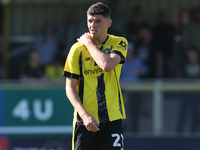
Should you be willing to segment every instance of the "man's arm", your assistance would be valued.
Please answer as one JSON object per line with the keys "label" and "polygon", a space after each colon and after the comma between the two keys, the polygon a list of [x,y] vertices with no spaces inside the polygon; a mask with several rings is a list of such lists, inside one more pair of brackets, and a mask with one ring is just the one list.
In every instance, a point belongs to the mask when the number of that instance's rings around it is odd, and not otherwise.
{"label": "man's arm", "polygon": [[99,131],[98,125],[99,126],[97,121],[93,116],[88,113],[87,112],[83,106],[76,90],[76,86],[78,82],[78,80],[71,78],[66,78],[66,94],[69,100],[75,109],[76,109],[80,116],[82,118],[86,128],[87,128],[88,131],[96,132]]}
{"label": "man's arm", "polygon": [[84,34],[77,40],[87,47],[88,50],[95,61],[99,67],[105,71],[109,72],[113,69],[120,63],[121,59],[121,57],[117,54],[112,53],[108,55],[107,55],[100,51],[94,43],[90,35],[88,34],[90,33],[86,33]]}

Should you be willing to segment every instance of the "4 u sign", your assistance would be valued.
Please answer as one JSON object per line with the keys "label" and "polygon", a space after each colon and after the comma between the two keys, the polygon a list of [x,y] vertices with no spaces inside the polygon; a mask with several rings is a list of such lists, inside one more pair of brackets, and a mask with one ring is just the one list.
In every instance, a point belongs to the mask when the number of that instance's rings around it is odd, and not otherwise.
{"label": "4 u sign", "polygon": [[0,130],[0,134],[17,134],[21,133],[26,134],[43,134],[41,133],[48,134],[52,133],[59,134],[67,134],[65,133],[71,134],[72,132],[73,108],[66,96],[64,89],[51,89],[17,89],[7,90],[3,91],[2,114],[4,114],[0,118]]}
{"label": "4 u sign", "polygon": [[38,99],[35,99],[33,102],[32,106],[33,106],[31,110],[29,102],[27,99],[23,99],[19,101],[17,105],[13,108],[12,113],[13,117],[17,117],[22,119],[23,121],[27,121],[32,114],[36,119],[40,121],[44,121],[48,120],[52,117],[53,113],[53,101],[50,99],[46,99],[43,104],[42,100]]}

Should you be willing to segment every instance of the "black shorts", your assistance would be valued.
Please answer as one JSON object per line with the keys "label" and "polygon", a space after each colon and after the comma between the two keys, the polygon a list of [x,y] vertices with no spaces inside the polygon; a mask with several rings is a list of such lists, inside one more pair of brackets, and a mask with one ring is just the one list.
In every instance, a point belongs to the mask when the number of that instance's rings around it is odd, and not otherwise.
{"label": "black shorts", "polygon": [[110,122],[99,124],[100,131],[96,132],[92,132],[88,131],[84,125],[76,125],[74,132],[74,135],[72,147],[73,150],[123,150],[124,145],[123,144],[123,132],[122,119]]}

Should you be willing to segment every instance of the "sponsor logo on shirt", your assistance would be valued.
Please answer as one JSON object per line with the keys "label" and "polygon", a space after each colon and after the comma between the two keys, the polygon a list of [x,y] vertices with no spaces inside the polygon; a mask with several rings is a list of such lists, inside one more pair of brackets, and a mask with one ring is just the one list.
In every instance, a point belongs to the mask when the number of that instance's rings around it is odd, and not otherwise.
{"label": "sponsor logo on shirt", "polygon": [[107,48],[103,50],[103,53],[107,55],[110,54],[110,50],[112,50]]}
{"label": "sponsor logo on shirt", "polygon": [[86,56],[85,61],[89,61],[91,58],[92,57],[87,57]]}
{"label": "sponsor logo on shirt", "polygon": [[101,68],[97,68],[99,69],[88,70],[84,70],[84,74],[87,75],[91,74],[95,74],[99,73],[103,71]]}
{"label": "sponsor logo on shirt", "polygon": [[127,45],[125,41],[122,41],[118,44],[125,49],[127,49]]}

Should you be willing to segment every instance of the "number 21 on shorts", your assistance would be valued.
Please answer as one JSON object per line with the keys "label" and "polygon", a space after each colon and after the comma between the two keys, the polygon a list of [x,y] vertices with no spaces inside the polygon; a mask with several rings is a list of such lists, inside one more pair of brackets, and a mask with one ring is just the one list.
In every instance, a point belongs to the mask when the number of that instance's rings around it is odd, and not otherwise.
{"label": "number 21 on shorts", "polygon": [[[114,142],[113,143],[113,147],[123,147],[124,143],[123,145],[123,141],[124,139],[123,134],[119,135],[121,134],[115,133],[111,135],[112,137],[116,138]],[[121,139],[121,140],[120,141],[120,139]]]}

